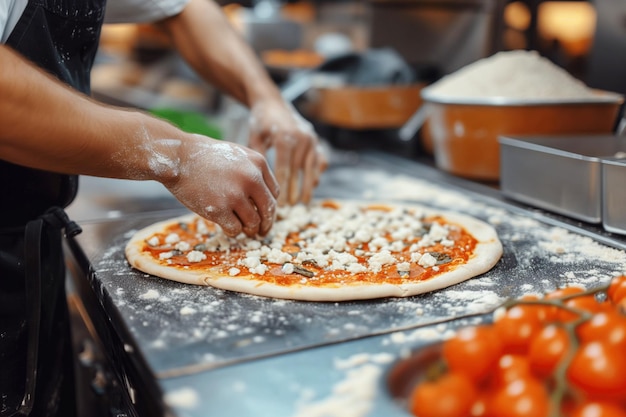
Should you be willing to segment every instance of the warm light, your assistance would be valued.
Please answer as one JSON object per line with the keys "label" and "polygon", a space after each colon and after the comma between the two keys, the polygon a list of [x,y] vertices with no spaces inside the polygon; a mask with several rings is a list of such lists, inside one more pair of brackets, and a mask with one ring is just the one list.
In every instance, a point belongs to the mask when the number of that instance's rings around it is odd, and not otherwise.
{"label": "warm light", "polygon": [[526,5],[520,1],[516,1],[511,3],[510,3],[505,7],[504,14],[504,18],[506,25],[513,29],[520,31],[524,31],[527,30],[530,24],[531,16],[530,11]]}
{"label": "warm light", "polygon": [[115,52],[118,51],[123,52],[127,52],[134,46],[138,31],[137,25],[133,24],[107,24],[102,27],[100,42],[100,46],[103,50]]}
{"label": "warm light", "polygon": [[541,36],[548,40],[556,40],[560,42],[566,52],[573,56],[577,56],[585,54],[591,45],[595,31],[596,23],[596,11],[590,3],[572,1],[570,2],[547,2],[543,3],[539,6],[538,21],[538,30]]}

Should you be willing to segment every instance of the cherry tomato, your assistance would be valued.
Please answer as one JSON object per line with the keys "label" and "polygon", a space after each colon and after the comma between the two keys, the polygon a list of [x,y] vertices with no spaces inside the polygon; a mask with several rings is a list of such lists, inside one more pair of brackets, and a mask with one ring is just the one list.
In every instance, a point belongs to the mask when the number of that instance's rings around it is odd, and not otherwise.
{"label": "cherry tomato", "polygon": [[573,286],[566,287],[560,288],[546,294],[545,299],[559,299],[572,296],[580,293],[585,291],[585,289],[581,287]]}
{"label": "cherry tomato", "polygon": [[612,302],[616,304],[618,304],[626,299],[626,283],[622,283],[622,285],[613,293],[613,297]]}
{"label": "cherry tomato", "polygon": [[608,297],[613,303],[617,303],[626,296],[626,275],[621,275],[612,279],[607,292]]}
{"label": "cherry tomato", "polygon": [[[600,301],[592,294],[588,295],[574,297],[566,300],[564,304],[569,307],[588,312],[593,314],[605,311],[608,311],[614,309],[612,303],[608,301]],[[558,314],[558,319],[564,322],[573,320],[579,317],[579,315],[563,310]]]}
{"label": "cherry tomato", "polygon": [[493,329],[489,326],[474,326],[460,329],[454,337],[444,342],[442,354],[448,366],[451,371],[465,374],[474,382],[482,381],[493,369],[501,352],[501,343]]}
{"label": "cherry tomato", "polygon": [[473,382],[464,375],[456,373],[446,373],[435,381],[429,381],[419,384],[414,390],[411,397],[411,410],[414,415],[420,417],[467,417],[477,397],[476,387],[475,389]]}
{"label": "cherry tomato", "polygon": [[548,415],[549,411],[549,396],[547,391],[541,382],[533,378],[526,378],[524,379],[518,379],[494,391],[493,397],[491,398],[489,406],[490,412],[490,417],[544,417]]}
{"label": "cherry tomato", "polygon": [[626,281],[624,281],[619,284],[621,285],[616,286],[609,297],[609,298],[615,305],[626,298]]}
{"label": "cherry tomato", "polygon": [[626,417],[626,409],[623,408],[616,404],[605,402],[595,402],[586,402],[576,407],[570,415],[572,417]]}
{"label": "cherry tomato", "polygon": [[585,393],[590,399],[619,399],[626,396],[626,357],[623,350],[615,346],[595,341],[582,344],[574,355],[567,372],[567,376],[571,385]]}
{"label": "cherry tomato", "polygon": [[531,341],[528,354],[528,358],[531,370],[541,377],[546,377],[552,374],[563,357],[569,348],[570,342],[569,337],[564,328],[557,325],[549,325],[541,330]]}
{"label": "cherry tomato", "polygon": [[510,353],[525,354],[528,349],[530,341],[541,329],[542,323],[534,312],[519,305],[515,305],[507,310],[504,314],[495,320],[493,326],[502,343],[503,353]]}
{"label": "cherry tomato", "polygon": [[528,358],[522,355],[506,354],[500,357],[495,370],[492,376],[492,380],[491,382],[494,387],[500,387],[519,379],[524,379],[532,377],[531,367]]}
{"label": "cherry tomato", "polygon": [[529,302],[536,301],[542,299],[538,296],[533,294],[528,294],[520,297],[521,304],[518,305],[523,309],[528,311],[528,315],[536,315],[539,320],[543,322],[547,319],[550,306],[539,304],[534,304],[530,303],[525,305],[524,302]]}
{"label": "cherry tomato", "polygon": [[487,390],[483,390],[478,392],[477,396],[471,408],[469,416],[472,417],[488,417],[493,415],[489,408],[490,404],[489,401],[491,394],[491,392]]}
{"label": "cherry tomato", "polygon": [[[546,293],[545,299],[550,300],[554,300],[566,298],[567,296],[567,300],[563,300],[564,305],[572,296],[581,293],[585,291],[584,288],[571,286],[558,289],[547,294]],[[571,314],[565,311],[558,306],[547,307],[546,321],[556,321],[569,320],[576,317]]]}
{"label": "cherry tomato", "polygon": [[599,341],[607,344],[616,346],[626,350],[626,315],[620,313],[615,309],[610,311],[602,312],[596,314],[589,320],[578,326],[576,332],[581,342]]}

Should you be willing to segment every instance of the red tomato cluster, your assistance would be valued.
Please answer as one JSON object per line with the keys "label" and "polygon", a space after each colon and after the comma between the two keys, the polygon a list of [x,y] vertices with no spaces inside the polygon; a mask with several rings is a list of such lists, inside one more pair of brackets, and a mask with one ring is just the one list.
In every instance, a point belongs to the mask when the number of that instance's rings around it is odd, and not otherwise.
{"label": "red tomato cluster", "polygon": [[626,275],[613,278],[608,286],[590,291],[575,287],[559,289],[542,297],[528,296],[509,304],[502,314],[495,316],[493,324],[463,328],[443,344],[441,356],[445,371],[435,377],[420,382],[413,390],[410,400],[411,413],[421,417],[626,417]]}

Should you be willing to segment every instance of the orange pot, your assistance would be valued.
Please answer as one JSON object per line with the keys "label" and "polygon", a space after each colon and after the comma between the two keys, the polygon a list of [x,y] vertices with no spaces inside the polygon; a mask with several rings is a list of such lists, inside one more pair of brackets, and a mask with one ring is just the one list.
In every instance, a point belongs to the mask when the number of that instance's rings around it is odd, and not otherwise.
{"label": "orange pot", "polygon": [[423,97],[428,108],[428,116],[423,131],[426,150],[432,147],[437,167],[453,174],[478,180],[495,181],[499,180],[500,166],[498,137],[502,135],[522,136],[527,135],[610,134],[614,129],[624,98],[619,94],[597,91],[597,98],[574,102],[547,100],[542,101],[489,99],[481,100],[460,100],[456,102],[428,97]]}
{"label": "orange pot", "polygon": [[393,85],[377,87],[345,86],[334,88],[316,88],[309,95],[308,111],[311,116],[322,122],[333,126],[350,129],[376,129],[397,128],[401,126],[412,116],[422,103],[420,94],[423,84],[412,84],[410,85]]}

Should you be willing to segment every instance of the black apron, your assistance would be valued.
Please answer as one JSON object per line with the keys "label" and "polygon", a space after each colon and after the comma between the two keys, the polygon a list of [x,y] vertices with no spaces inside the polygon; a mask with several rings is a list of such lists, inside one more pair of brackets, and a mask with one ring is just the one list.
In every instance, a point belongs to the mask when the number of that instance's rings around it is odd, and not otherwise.
{"label": "black apron", "polygon": [[[22,167],[0,160],[0,192],[3,202],[0,206],[0,416],[71,416],[75,414],[73,385],[73,363],[68,314],[65,293],[65,273],[62,245],[63,231],[68,237],[80,233],[80,228],[68,219],[61,207],[65,207],[75,198],[79,178]],[[6,44],[37,65],[67,84],[85,93],[89,94],[90,72],[95,57],[104,14],[105,0],[30,0]]]}

